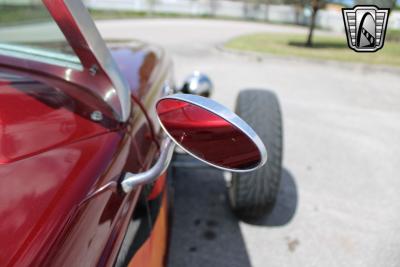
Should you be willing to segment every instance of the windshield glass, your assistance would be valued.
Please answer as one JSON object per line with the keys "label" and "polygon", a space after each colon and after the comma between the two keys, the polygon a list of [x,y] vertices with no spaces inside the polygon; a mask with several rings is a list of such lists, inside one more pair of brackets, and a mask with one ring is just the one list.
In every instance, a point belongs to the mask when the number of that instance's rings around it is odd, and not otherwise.
{"label": "windshield glass", "polygon": [[0,54],[5,54],[26,59],[30,59],[44,61],[51,64],[71,65],[80,66],[80,62],[57,25],[42,2],[39,0],[0,0]]}

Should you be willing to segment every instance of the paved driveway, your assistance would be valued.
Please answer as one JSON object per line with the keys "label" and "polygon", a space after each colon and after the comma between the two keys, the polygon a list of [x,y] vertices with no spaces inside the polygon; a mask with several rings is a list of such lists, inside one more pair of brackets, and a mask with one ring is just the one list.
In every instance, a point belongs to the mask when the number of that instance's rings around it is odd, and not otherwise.
{"label": "paved driveway", "polygon": [[175,181],[177,189],[174,231],[171,249],[170,266],[245,266],[263,267],[268,266],[400,266],[400,75],[399,71],[377,70],[360,65],[330,63],[271,57],[260,58],[239,56],[220,52],[214,47],[239,34],[263,31],[276,32],[305,32],[300,28],[253,23],[180,19],[172,20],[159,19],[105,22],[99,23],[101,29],[107,37],[137,38],[162,45],[173,55],[178,81],[195,69],[208,73],[215,82],[215,99],[233,108],[236,96],[241,88],[252,87],[270,88],[276,92],[281,101],[284,118],[285,140],[283,183],[277,206],[270,216],[253,225],[237,221],[229,210],[224,189],[224,180],[221,173],[212,169],[202,168],[178,170]]}

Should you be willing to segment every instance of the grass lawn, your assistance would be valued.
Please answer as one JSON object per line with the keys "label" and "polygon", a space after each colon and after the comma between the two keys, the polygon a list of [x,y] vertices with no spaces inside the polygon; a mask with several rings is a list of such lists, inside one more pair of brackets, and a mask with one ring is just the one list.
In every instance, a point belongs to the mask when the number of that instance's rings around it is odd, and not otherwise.
{"label": "grass lawn", "polygon": [[400,66],[400,42],[390,41],[386,41],[384,47],[376,53],[357,53],[348,48],[345,34],[341,37],[315,36],[314,41],[314,48],[309,48],[304,46],[306,38],[306,34],[281,34],[260,33],[240,36],[229,41],[225,45],[226,48],[236,50],[257,52],[276,55],[301,57],[305,58],[331,60],[357,62],[362,63]]}
{"label": "grass lawn", "polygon": [[47,20],[51,17],[45,8],[34,6],[18,6],[0,5],[0,22],[1,26],[12,24],[27,22],[33,22]]}

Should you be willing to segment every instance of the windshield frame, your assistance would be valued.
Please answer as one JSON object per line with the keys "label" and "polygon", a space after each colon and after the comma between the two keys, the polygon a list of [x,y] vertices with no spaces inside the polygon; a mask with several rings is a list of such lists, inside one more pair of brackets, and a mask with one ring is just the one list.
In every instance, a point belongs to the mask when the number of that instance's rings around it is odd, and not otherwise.
{"label": "windshield frame", "polygon": [[4,50],[6,53],[0,53],[0,65],[7,67],[21,69],[31,72],[43,74],[59,78],[63,80],[83,87],[91,91],[94,95],[98,97],[111,108],[113,117],[121,122],[126,122],[130,115],[131,107],[131,100],[129,87],[128,83],[121,73],[118,67],[91,17],[89,12],[81,0],[41,0],[45,6],[79,59],[80,64],[61,53],[41,52],[36,49],[22,48],[18,49],[18,46],[11,46]]}

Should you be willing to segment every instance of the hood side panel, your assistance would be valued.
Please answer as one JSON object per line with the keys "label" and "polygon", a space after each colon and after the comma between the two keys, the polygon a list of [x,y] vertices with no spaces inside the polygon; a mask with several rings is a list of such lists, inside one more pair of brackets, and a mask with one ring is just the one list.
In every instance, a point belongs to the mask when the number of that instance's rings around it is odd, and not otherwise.
{"label": "hood side panel", "polygon": [[74,142],[107,132],[110,130],[103,122],[95,122],[90,119],[90,115],[94,110],[78,100],[67,95],[63,90],[35,80],[26,77],[11,75],[0,72],[0,165],[22,159],[48,150],[58,146]]}
{"label": "hood side panel", "polygon": [[32,157],[7,164],[0,165],[0,248],[0,266],[34,266],[35,257],[49,251],[59,234],[65,226],[71,214],[88,194],[100,177],[110,165],[114,156],[117,151],[122,138],[121,134],[117,132],[112,132],[48,151]]}

